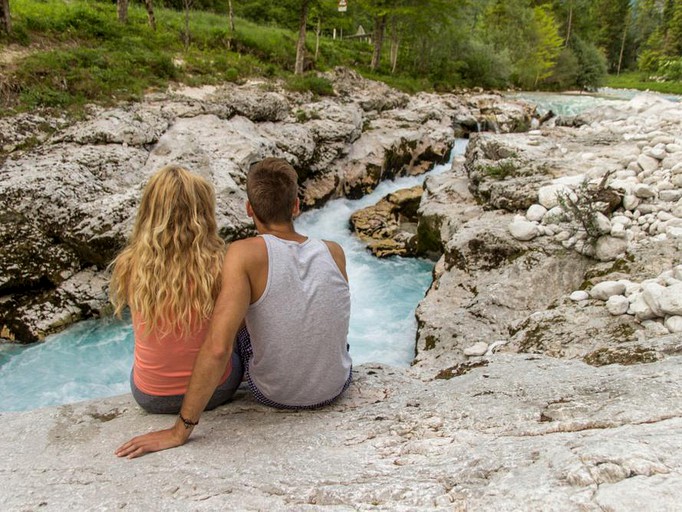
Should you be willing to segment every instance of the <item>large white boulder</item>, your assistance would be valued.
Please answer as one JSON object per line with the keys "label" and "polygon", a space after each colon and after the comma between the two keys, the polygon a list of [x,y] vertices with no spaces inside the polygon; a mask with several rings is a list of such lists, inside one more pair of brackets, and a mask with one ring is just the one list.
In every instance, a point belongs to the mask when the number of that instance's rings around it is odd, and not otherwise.
{"label": "large white boulder", "polygon": [[607,235],[598,238],[595,247],[595,257],[601,261],[610,261],[614,260],[621,255],[627,250],[628,245],[627,241],[621,238],[617,238]]}
{"label": "large white boulder", "polygon": [[663,289],[658,297],[658,303],[662,315],[674,315],[672,316],[682,315],[682,284],[676,284]]}
{"label": "large white boulder", "polygon": [[538,225],[532,222],[516,219],[510,223],[508,227],[509,231],[514,238],[521,241],[528,241],[533,239],[539,235]]}
{"label": "large white boulder", "polygon": [[626,290],[625,284],[615,281],[605,281],[595,285],[590,291],[590,294],[592,298],[605,301],[611,297],[617,295],[623,295]]}

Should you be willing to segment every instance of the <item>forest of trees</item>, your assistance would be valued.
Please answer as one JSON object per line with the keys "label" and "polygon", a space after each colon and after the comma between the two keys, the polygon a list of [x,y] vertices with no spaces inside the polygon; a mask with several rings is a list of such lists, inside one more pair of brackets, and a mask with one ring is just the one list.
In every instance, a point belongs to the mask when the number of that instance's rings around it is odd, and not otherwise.
{"label": "forest of trees", "polygon": [[[154,4],[186,12],[185,38],[189,45],[190,17],[192,10],[206,10],[224,14],[232,35],[239,30],[239,23],[235,26],[235,17],[263,24],[287,28],[297,33],[297,52],[293,71],[299,73],[314,68],[320,37],[351,36],[362,26],[367,31],[370,58],[356,65],[379,73],[428,78],[433,84],[447,88],[458,85],[557,89],[578,88],[590,89],[601,85],[607,73],[617,74],[626,71],[639,70],[656,79],[678,81],[682,79],[682,0],[347,0],[347,12],[339,12],[337,0],[159,0]],[[151,26],[155,24],[153,0],[108,0],[117,3],[118,20],[125,22],[129,1],[145,5]],[[0,26],[7,32],[11,31],[10,0],[0,0]],[[314,33],[318,42],[311,47],[310,33]]]}

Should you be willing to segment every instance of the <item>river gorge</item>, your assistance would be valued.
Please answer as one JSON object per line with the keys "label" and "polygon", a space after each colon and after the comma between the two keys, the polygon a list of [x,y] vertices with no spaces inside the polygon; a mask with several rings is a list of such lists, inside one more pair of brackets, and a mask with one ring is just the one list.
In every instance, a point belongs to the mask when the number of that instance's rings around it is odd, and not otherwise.
{"label": "river gorge", "polygon": [[[287,158],[299,169],[306,212],[299,223],[311,236],[333,232],[352,257],[351,283],[356,294],[383,293],[354,303],[354,345],[400,338],[399,346],[366,344],[346,397],[321,412],[270,411],[246,395],[202,418],[202,432],[184,448],[152,455],[132,463],[115,459],[110,452],[133,433],[167,426],[168,418],[144,414],[127,395],[30,411],[0,413],[6,428],[0,472],[16,493],[2,496],[6,508],[141,508],[337,510],[675,510],[682,491],[681,247],[682,241],[682,106],[647,93],[608,102],[579,96],[580,111],[560,113],[552,96],[551,119],[523,99],[486,93],[405,95],[341,69],[328,74],[338,96],[320,99],[278,91],[271,83],[180,90],[116,109],[95,109],[81,122],[27,116],[1,121],[3,230],[1,336],[11,341],[35,341],[82,319],[106,313],[106,261],[128,232],[140,188],[153,169],[176,160],[210,177],[218,190],[221,233],[230,240],[251,230],[242,212],[244,171],[253,160],[274,154]],[[106,364],[92,372],[92,388],[116,371],[125,378],[130,362],[117,351],[129,343],[122,323],[104,338],[120,339],[115,350],[93,342]],[[34,381],[43,380],[42,371],[73,376],[70,359],[53,339],[40,347],[50,359],[28,364]],[[394,257],[379,261],[365,250],[365,242],[375,251],[403,251],[432,261]],[[93,324],[81,323],[65,332],[88,336]],[[348,217],[357,209],[354,224],[364,243],[348,232]],[[403,203],[396,189],[407,187],[416,193]],[[110,393],[127,393],[124,381]],[[403,302],[393,314],[384,305]],[[1,388],[10,398],[16,387]],[[14,355],[0,369],[11,368]]]}

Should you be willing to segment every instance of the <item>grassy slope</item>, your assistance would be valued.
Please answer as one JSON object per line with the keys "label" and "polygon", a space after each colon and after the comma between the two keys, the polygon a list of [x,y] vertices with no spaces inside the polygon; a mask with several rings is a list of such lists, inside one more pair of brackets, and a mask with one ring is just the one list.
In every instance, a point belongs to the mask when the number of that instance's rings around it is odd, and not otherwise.
{"label": "grassy slope", "polygon": [[648,90],[662,93],[673,94],[682,94],[682,82],[659,82],[646,80],[646,75],[638,72],[623,73],[619,76],[611,75],[608,77],[607,84],[608,87],[642,90]]}
{"label": "grassy slope", "polygon": [[[109,103],[138,99],[144,92],[165,89],[171,81],[195,85],[234,81],[255,76],[284,77],[293,90],[312,90],[320,95],[331,92],[329,84],[314,77],[293,77],[296,34],[288,30],[269,26],[260,26],[245,20],[236,19],[236,33],[231,39],[225,16],[197,11],[191,13],[190,22],[191,42],[187,48],[184,44],[184,14],[173,10],[156,8],[157,30],[153,31],[147,24],[146,11],[138,4],[130,5],[128,25],[117,23],[114,3],[78,0],[12,0],[14,32],[10,39],[0,37],[0,52],[22,54],[19,58],[0,60],[0,112],[8,113],[42,107],[77,109],[87,102]],[[336,41],[321,39],[319,60],[314,64],[318,70],[343,65],[360,68],[371,59],[371,46],[359,41]],[[398,87],[411,92],[430,88],[430,84],[407,77],[385,77],[375,74],[373,78],[384,79]],[[309,33],[308,46],[311,55],[315,44],[314,35]]]}

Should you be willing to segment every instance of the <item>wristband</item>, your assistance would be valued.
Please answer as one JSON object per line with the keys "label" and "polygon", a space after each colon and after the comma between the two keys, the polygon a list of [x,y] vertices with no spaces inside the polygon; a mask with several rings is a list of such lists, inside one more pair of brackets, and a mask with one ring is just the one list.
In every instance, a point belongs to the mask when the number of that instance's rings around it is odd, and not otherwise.
{"label": "wristband", "polygon": [[199,424],[199,421],[193,422],[187,419],[182,416],[182,413],[179,413],[179,417],[180,419],[183,423],[186,429],[188,429],[195,426]]}

